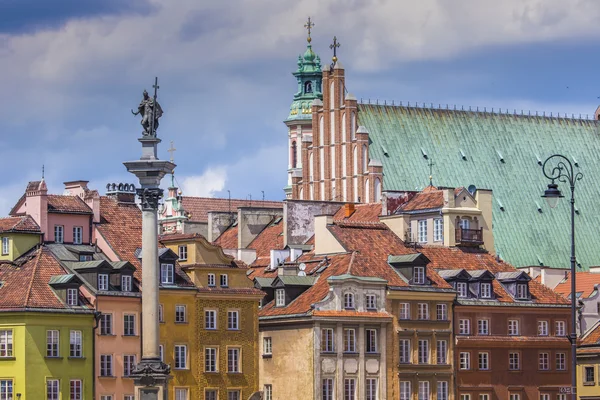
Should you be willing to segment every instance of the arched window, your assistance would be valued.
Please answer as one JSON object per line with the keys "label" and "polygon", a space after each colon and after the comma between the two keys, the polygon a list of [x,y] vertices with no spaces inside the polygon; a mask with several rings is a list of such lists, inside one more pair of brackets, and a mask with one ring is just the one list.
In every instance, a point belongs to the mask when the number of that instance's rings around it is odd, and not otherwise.
{"label": "arched window", "polygon": [[365,202],[368,203],[370,202],[370,191],[369,182],[370,184],[368,177],[365,182],[365,186],[364,190],[365,194]]}
{"label": "arched window", "polygon": [[347,157],[346,152],[346,146],[344,143],[341,148],[342,158],[341,162],[342,166],[342,174],[341,176],[342,178],[347,176],[347,170],[346,161]]}
{"label": "arched window", "polygon": [[335,184],[333,181],[331,188],[331,199],[332,201],[336,201],[336,189]]}
{"label": "arched window", "polygon": [[352,112],[351,117],[351,123],[350,127],[351,135],[351,140],[355,140],[356,138],[355,134],[356,132],[356,119],[355,112]]}
{"label": "arched window", "polygon": [[330,109],[333,110],[334,108],[334,96],[335,98],[334,91],[334,82],[332,79],[332,82],[330,84],[330,89],[329,93],[330,99]]}
{"label": "arched window", "polygon": [[335,138],[335,132],[336,134],[335,127],[335,114],[332,110],[332,112],[330,112],[330,144],[335,144],[336,139]]}
{"label": "arched window", "polygon": [[330,150],[330,155],[331,153],[330,160],[330,174],[331,178],[336,178],[336,167],[337,169],[336,160],[335,147],[332,146]]}
{"label": "arched window", "polygon": [[296,141],[293,141],[291,147],[291,162],[292,160],[291,166],[292,168],[296,168],[297,166],[297,148]]}
{"label": "arched window", "polygon": [[314,171],[313,158],[313,154],[311,151],[309,158],[309,179],[311,182],[314,178]]}
{"label": "arched window", "polygon": [[357,150],[357,146],[354,146],[353,151],[353,175],[357,175],[358,173],[358,163]]}
{"label": "arched window", "polygon": [[344,104],[344,87],[341,83],[340,85],[340,106],[343,106]]}
{"label": "arched window", "polygon": [[381,182],[379,178],[377,178],[375,179],[374,190],[374,201],[376,202],[380,202],[381,200]]}
{"label": "arched window", "polygon": [[300,188],[299,195],[300,200],[304,200],[303,192],[303,188]]}
{"label": "arched window", "polygon": [[344,294],[344,308],[347,309],[355,309],[355,301],[354,294],[349,292]]}
{"label": "arched window", "polygon": [[344,112],[342,115],[342,142],[346,142],[347,140],[346,131],[347,133],[346,126],[346,116]]}
{"label": "arched window", "polygon": [[321,116],[319,122],[319,141],[318,145],[322,146],[324,143],[324,127],[323,116]]}
{"label": "arched window", "polygon": [[362,150],[362,167],[364,172],[367,172],[368,170],[367,146],[365,145],[363,145]]}
{"label": "arched window", "polygon": [[312,83],[311,81],[306,81],[304,85],[304,93],[311,93],[313,92]]}
{"label": "arched window", "polygon": [[309,187],[310,200],[314,200],[314,194],[313,183],[311,183]]}

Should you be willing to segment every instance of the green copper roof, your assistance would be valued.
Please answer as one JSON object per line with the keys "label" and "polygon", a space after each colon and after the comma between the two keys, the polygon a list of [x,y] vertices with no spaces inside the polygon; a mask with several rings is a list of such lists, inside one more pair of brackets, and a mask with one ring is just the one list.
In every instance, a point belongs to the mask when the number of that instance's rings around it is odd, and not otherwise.
{"label": "green copper roof", "polygon": [[312,116],[311,111],[312,104],[315,99],[322,99],[322,80],[321,61],[319,56],[315,54],[309,41],[304,55],[298,55],[297,70],[292,74],[296,77],[298,86],[297,91],[294,95],[294,99],[290,107],[290,112],[286,121],[295,120],[311,120]]}
{"label": "green copper roof", "polygon": [[360,104],[359,123],[368,129],[370,137],[370,158],[382,161],[384,168],[384,190],[412,190],[424,188],[428,184],[429,160],[433,161],[433,185],[453,187],[472,185],[493,190],[493,227],[496,250],[501,258],[516,266],[544,266],[568,268],[570,253],[570,230],[569,187],[563,183],[558,184],[565,197],[555,209],[550,209],[541,196],[549,181],[544,177],[539,163],[552,154],[560,153],[577,162],[584,177],[577,183],[575,194],[578,213],[575,217],[577,259],[584,269],[600,264],[600,247],[597,243],[597,230],[600,220],[600,189],[596,183],[600,175],[600,123],[594,120],[576,119],[409,107],[368,105]]}

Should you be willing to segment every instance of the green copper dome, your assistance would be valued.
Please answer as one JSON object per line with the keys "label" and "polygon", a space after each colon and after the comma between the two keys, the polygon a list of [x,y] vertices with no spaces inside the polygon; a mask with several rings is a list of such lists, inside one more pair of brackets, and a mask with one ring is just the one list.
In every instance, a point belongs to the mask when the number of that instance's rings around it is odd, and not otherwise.
{"label": "green copper dome", "polygon": [[304,54],[303,58],[305,62],[311,63],[315,60],[316,56],[312,49],[312,46],[309,44],[307,47],[307,49]]}
{"label": "green copper dome", "polygon": [[292,74],[297,78],[298,90],[294,95],[294,99],[290,107],[290,112],[287,121],[294,120],[308,120],[312,118],[312,104],[315,99],[322,99],[322,82],[321,61],[319,56],[315,54],[309,40],[304,55],[299,55],[297,63],[298,69]]}

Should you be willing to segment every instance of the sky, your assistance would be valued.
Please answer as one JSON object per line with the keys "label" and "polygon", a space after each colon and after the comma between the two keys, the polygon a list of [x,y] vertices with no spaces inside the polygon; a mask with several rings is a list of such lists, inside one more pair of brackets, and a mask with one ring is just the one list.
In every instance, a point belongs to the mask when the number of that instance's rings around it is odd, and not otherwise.
{"label": "sky", "polygon": [[0,181],[0,215],[5,215],[23,193],[28,181],[40,179],[43,165],[50,193],[62,193],[64,181],[89,180],[89,187],[104,193],[107,182],[134,182],[134,177],[126,172],[122,162],[139,158],[141,126],[130,110],[138,105],[144,89],[151,91],[155,75],[159,78],[159,100],[164,112],[157,135],[162,139],[158,157],[168,159],[169,142],[174,141],[177,182],[185,195],[247,197],[281,200],[286,182],[287,156],[287,129],[283,123],[297,87],[293,75],[298,57],[306,48],[306,32],[303,26],[309,15],[315,24],[312,33],[312,46],[325,62],[332,56],[329,46],[335,34],[339,41],[338,57],[346,70],[346,88],[359,99],[430,103],[593,115],[600,102],[600,89],[594,80],[600,64],[600,2],[593,0],[224,0],[218,1],[196,0],[0,0],[0,155],[4,172]]}

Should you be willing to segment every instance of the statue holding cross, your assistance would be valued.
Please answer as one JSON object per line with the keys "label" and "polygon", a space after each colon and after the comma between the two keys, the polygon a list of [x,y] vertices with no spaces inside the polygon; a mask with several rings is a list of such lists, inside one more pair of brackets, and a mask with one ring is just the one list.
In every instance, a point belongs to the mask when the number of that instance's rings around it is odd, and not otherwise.
{"label": "statue holding cross", "polygon": [[138,112],[131,111],[133,115],[142,115],[141,125],[143,126],[144,130],[142,133],[143,137],[156,137],[156,131],[159,125],[159,118],[163,115],[163,111],[160,105],[157,101],[158,80],[155,77],[155,84],[153,85],[154,91],[154,98],[150,97],[145,89],[143,93],[143,98],[138,107]]}

